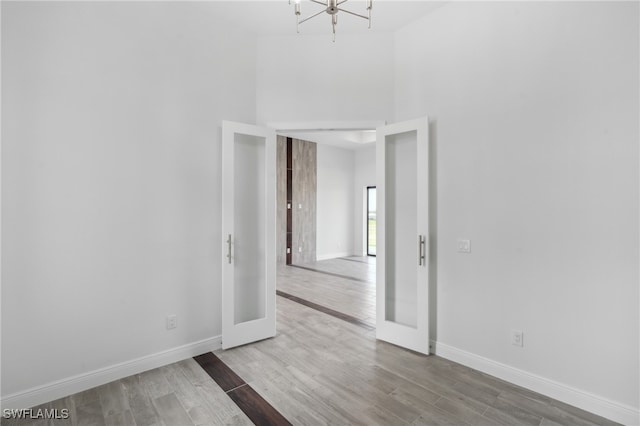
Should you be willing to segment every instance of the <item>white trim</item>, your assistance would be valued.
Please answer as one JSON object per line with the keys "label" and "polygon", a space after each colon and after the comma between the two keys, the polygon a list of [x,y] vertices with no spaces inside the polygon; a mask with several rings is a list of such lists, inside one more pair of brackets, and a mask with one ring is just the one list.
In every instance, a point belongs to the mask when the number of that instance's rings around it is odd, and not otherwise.
{"label": "white trim", "polygon": [[374,130],[387,123],[383,120],[377,120],[373,121],[320,121],[314,122],[310,121],[300,122],[270,122],[266,124],[267,127],[275,129],[277,132],[306,131],[326,131],[335,130],[340,131],[363,130]]}
{"label": "white trim", "polygon": [[2,398],[2,408],[18,409],[31,407],[60,398],[136,374],[186,359],[204,353],[221,349],[221,335],[177,347],[152,354],[60,380],[9,395]]}
{"label": "white trim", "polygon": [[436,355],[499,378],[574,406],[619,423],[630,425],[640,425],[640,410],[632,407],[543,377],[448,345],[440,342],[430,341]]}
{"label": "white trim", "polygon": [[321,261],[333,259],[337,258],[348,257],[352,256],[353,255],[348,252],[342,252],[338,253],[333,253],[327,254],[317,255],[316,259],[317,261]]}

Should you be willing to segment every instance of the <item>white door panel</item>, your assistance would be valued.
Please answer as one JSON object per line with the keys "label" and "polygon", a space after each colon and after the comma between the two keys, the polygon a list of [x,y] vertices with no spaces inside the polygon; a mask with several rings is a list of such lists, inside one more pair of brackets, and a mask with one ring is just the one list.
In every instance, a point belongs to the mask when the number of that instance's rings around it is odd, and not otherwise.
{"label": "white door panel", "polygon": [[428,237],[429,233],[428,188],[428,118],[424,118],[377,128],[377,316],[377,338],[425,354],[429,354],[428,321]]}
{"label": "white door panel", "polygon": [[224,121],[223,125],[222,172],[223,198],[223,240],[222,327],[222,345],[224,349],[275,336],[275,211],[276,186],[275,181],[276,153],[275,130],[246,124]]}

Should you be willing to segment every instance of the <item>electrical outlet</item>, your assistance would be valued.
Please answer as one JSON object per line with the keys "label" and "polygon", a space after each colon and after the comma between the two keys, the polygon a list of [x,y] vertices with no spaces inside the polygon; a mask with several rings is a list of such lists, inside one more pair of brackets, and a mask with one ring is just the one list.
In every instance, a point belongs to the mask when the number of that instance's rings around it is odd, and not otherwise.
{"label": "electrical outlet", "polygon": [[512,345],[516,346],[523,347],[523,332],[520,330],[512,330],[511,339],[511,341]]}
{"label": "electrical outlet", "polygon": [[458,239],[457,242],[457,251],[461,253],[469,253],[471,252],[470,241],[471,240],[465,239]]}
{"label": "electrical outlet", "polygon": [[177,327],[177,315],[173,314],[172,315],[168,315],[166,318],[166,326],[167,330],[174,329]]}

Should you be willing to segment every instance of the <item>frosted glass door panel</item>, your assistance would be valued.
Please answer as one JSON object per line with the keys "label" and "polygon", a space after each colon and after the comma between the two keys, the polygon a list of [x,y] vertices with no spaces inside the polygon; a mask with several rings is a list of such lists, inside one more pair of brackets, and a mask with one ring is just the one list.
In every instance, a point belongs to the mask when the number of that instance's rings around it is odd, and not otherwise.
{"label": "frosted glass door panel", "polygon": [[234,289],[235,293],[234,302],[234,324],[264,318],[266,301],[265,296],[266,277],[264,272],[265,268],[265,226],[264,222],[265,212],[265,139],[236,133],[235,138],[234,173],[235,191],[234,210],[236,218],[233,235],[235,275]]}
{"label": "frosted glass door panel", "polygon": [[386,198],[385,202],[386,220],[386,260],[386,308],[385,319],[416,328],[417,313],[417,272],[416,268],[417,256],[417,160],[417,133],[412,131],[396,135],[386,136]]}
{"label": "frosted glass door panel", "polygon": [[376,338],[425,354],[429,354],[428,276],[429,196],[428,121],[427,117],[377,128],[376,155],[377,191],[377,231]]}

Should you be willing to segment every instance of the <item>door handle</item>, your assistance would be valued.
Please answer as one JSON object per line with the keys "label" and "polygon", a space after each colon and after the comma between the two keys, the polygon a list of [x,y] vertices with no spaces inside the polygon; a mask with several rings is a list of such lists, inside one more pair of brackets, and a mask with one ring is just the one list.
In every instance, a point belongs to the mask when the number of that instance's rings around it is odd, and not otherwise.
{"label": "door handle", "polygon": [[418,246],[419,262],[419,266],[422,266],[426,264],[425,253],[425,249],[426,239],[423,235],[419,235],[418,238]]}
{"label": "door handle", "polygon": [[228,236],[227,242],[226,240],[228,247],[228,253],[226,256],[228,259],[228,263],[231,264],[232,256],[232,238],[230,233]]}

